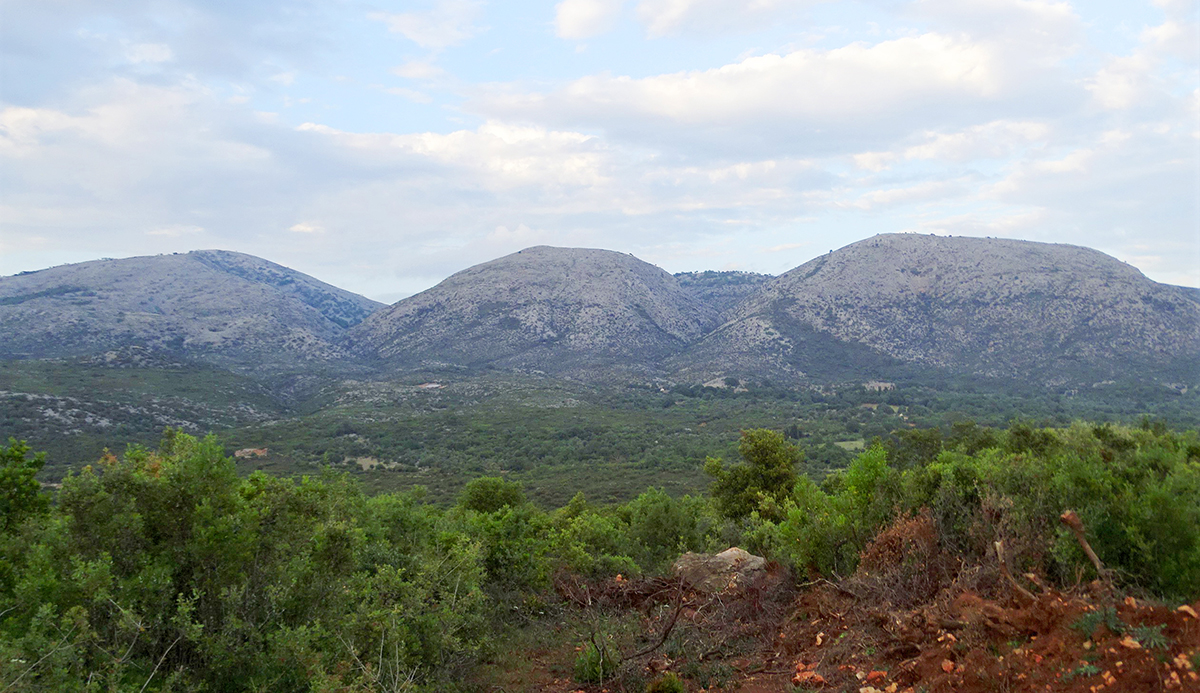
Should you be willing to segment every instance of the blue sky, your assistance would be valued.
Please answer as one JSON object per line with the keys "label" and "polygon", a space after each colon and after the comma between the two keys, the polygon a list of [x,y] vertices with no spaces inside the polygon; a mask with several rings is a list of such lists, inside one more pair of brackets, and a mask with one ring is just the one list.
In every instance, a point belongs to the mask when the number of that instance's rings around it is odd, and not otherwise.
{"label": "blue sky", "polygon": [[878,233],[907,232],[1006,237],[1092,246],[1133,264],[1155,280],[1200,287],[1200,10],[1194,0],[1056,2],[1047,0],[631,0],[354,2],[194,2],[186,0],[5,0],[0,12],[0,275],[88,259],[222,248],[256,254],[382,301],[395,301],[472,264],[536,244],[600,247],[633,253],[670,271],[737,268],[777,274],[829,250]]}

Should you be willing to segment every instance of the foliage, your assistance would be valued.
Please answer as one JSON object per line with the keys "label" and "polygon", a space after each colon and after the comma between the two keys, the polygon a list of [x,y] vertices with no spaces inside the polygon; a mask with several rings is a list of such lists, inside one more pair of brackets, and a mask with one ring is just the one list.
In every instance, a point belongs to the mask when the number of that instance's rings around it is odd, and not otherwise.
{"label": "foliage", "polygon": [[967,453],[984,436],[960,437],[954,450],[941,449],[929,462],[931,448],[907,460],[908,469],[897,469],[888,457],[888,446],[879,444],[859,456],[844,473],[831,474],[820,486],[801,478],[782,504],[782,519],[762,513],[754,515],[747,532],[754,547],[803,571],[843,575],[853,570],[868,541],[893,518],[929,508],[938,526],[942,548],[982,560],[995,540],[1004,540],[1021,570],[1034,570],[1065,583],[1090,566],[1071,533],[1056,520],[1064,510],[1074,509],[1086,527],[1091,545],[1124,582],[1169,597],[1195,598],[1200,580],[1200,466],[1190,452],[1197,436],[1161,430],[1077,424],[1065,429],[1046,429],[1019,423],[995,437],[996,446]]}
{"label": "foliage", "polygon": [[1120,634],[1125,632],[1126,626],[1120,619],[1114,607],[1110,606],[1087,612],[1069,626],[1085,637],[1089,638],[1093,637],[1098,626],[1103,625],[1112,633]]}
{"label": "foliage", "polygon": [[714,478],[710,493],[722,513],[731,518],[740,519],[756,512],[765,517],[776,518],[781,515],[781,506],[797,479],[796,467],[803,459],[803,453],[780,432],[766,429],[751,429],[742,432],[738,451],[744,462],[726,469],[720,459],[710,458],[705,463],[705,473]]}
{"label": "foliage", "polygon": [[[799,577],[848,575],[893,536],[880,530],[918,516],[936,549],[979,563],[1000,539],[1014,568],[1065,586],[1092,568],[1058,515],[1070,508],[1082,519],[1092,546],[1122,585],[1178,601],[1200,598],[1200,435],[1155,425],[1076,424],[1058,429],[1017,422],[1006,432],[960,422],[945,433],[881,437],[843,469],[816,479],[796,473],[801,454],[780,432],[750,428],[740,437],[743,462],[730,468],[711,460],[712,496],[682,496],[651,487],[623,504],[592,503],[581,493],[550,513],[525,500],[520,484],[493,475],[469,483],[453,507],[438,507],[422,490],[369,496],[353,477],[331,471],[287,479],[256,472],[242,477],[219,441],[168,430],[154,450],[135,445],[66,477],[52,504],[34,477],[44,458],[14,440],[3,451],[4,528],[0,535],[0,689],[63,690],[446,690],[481,654],[496,649],[490,638],[515,614],[533,619],[544,603],[556,570],[597,578],[665,573],[680,552],[720,550],[736,544],[791,566]],[[1128,631],[1148,648],[1162,647],[1162,629],[1127,626],[1112,609],[1085,613],[1073,627],[1089,636],[1102,624],[1114,632]],[[616,650],[603,639],[582,648],[576,671],[579,681],[609,680],[616,670]],[[716,682],[720,671],[687,672]]]}
{"label": "foliage", "polygon": [[[154,452],[134,447],[121,458],[111,456],[65,480],[55,512],[40,523],[25,522],[18,537],[5,538],[0,553],[15,577],[0,592],[0,612],[6,613],[1,639],[0,681],[11,682],[19,675],[34,689],[80,689],[88,679],[105,689],[173,682],[174,688],[222,690],[306,690],[320,682],[373,690],[390,681],[431,682],[470,656],[482,639],[484,570],[479,545],[466,535],[438,531],[442,521],[414,496],[368,499],[345,476],[329,475],[292,481],[256,474],[240,480],[215,438],[200,440],[172,430]],[[16,670],[20,660],[39,663],[24,674]]]}
{"label": "foliage", "polygon": [[1079,677],[1089,677],[1101,673],[1101,669],[1093,664],[1087,664],[1085,663],[1068,672],[1064,677],[1065,680],[1069,681]]}
{"label": "foliage", "polygon": [[574,669],[574,681],[581,683],[602,683],[615,675],[620,663],[616,651],[610,648],[602,639],[598,646],[595,642],[586,643],[575,660]]}
{"label": "foliage", "polygon": [[666,672],[649,683],[646,688],[647,693],[685,693],[686,687],[674,672]]}
{"label": "foliage", "polygon": [[1162,624],[1151,626],[1136,626],[1131,629],[1131,636],[1144,647],[1151,649],[1168,649],[1170,646],[1170,639],[1163,633],[1164,625]]}
{"label": "foliage", "polygon": [[45,463],[45,454],[41,453],[29,456],[29,445],[10,437],[8,448],[0,446],[0,531],[9,532],[28,516],[42,514],[48,509],[49,497],[42,490],[36,476]]}
{"label": "foliage", "polygon": [[471,481],[466,485],[459,498],[459,505],[467,509],[486,513],[495,512],[504,507],[518,507],[525,503],[525,498],[522,486],[519,482],[510,482],[498,477],[481,477]]}

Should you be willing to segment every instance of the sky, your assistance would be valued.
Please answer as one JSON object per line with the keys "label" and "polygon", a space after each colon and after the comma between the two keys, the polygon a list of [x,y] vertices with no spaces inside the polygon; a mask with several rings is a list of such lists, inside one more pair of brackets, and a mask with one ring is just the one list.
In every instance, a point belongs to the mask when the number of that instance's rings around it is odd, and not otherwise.
{"label": "sky", "polygon": [[219,248],[254,254],[387,303],[432,286],[455,271],[533,245],[599,247],[630,253],[672,272],[709,269],[782,273],[818,255],[879,233],[907,232],[1013,238],[1093,247],[1131,264],[1156,281],[1200,287],[1200,4],[1195,0],[865,0],[856,3],[809,0],[431,0],[404,2],[237,0],[0,0],[0,275],[85,260]]}

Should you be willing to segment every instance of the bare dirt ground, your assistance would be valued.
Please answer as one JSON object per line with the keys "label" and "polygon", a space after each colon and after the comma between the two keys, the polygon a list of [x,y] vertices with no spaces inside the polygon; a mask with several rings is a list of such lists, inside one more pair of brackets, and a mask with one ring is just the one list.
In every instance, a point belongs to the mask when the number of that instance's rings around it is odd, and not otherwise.
{"label": "bare dirt ground", "polygon": [[689,691],[888,693],[1142,693],[1200,691],[1200,603],[1167,605],[1120,594],[1099,581],[1060,591],[1043,585],[1035,576],[1008,577],[997,562],[968,566],[938,550],[927,516],[898,522],[867,548],[857,574],[839,581],[816,579],[799,585],[787,571],[775,565],[757,582],[711,596],[666,579],[616,580],[594,583],[563,577],[557,591],[569,608],[580,614],[604,613],[629,625],[631,636],[618,645],[624,660],[620,671],[602,683],[583,685],[572,680],[573,662],[580,648],[580,629],[562,628],[552,647],[530,652],[523,667],[511,668],[487,690],[554,693],[646,691],[646,683],[667,670],[677,674]]}

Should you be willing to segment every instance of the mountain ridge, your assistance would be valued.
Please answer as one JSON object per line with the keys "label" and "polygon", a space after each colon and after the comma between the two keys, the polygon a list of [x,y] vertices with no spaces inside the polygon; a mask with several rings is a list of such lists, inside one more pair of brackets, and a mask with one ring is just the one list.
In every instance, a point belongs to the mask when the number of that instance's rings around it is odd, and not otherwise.
{"label": "mountain ridge", "polygon": [[1090,248],[1002,239],[884,234],[832,251],[776,277],[746,272],[689,272],[672,275],[627,253],[595,249],[536,246],[465,269],[423,292],[386,306],[260,258],[228,251],[207,251],[66,265],[0,279],[0,321],[9,337],[0,348],[0,358],[104,358],[123,363],[130,348],[142,364],[182,357],[248,373],[353,372],[373,378],[410,371],[471,373],[491,369],[553,374],[583,380],[621,381],[633,378],[697,382],[730,375],[792,383],[920,376],[922,369],[1059,384],[1099,382],[1119,377],[1190,383],[1200,371],[1200,290],[1155,283],[1131,266]]}
{"label": "mountain ridge", "polygon": [[652,368],[653,362],[699,337],[717,319],[717,312],[685,291],[671,275],[628,254],[605,250],[535,246],[458,272],[432,288],[378,312],[351,331],[349,338],[354,351],[384,364],[413,367],[465,366],[470,368],[497,367],[583,374],[601,367],[638,371]]}
{"label": "mountain ridge", "polygon": [[236,369],[293,368],[301,364],[334,360],[345,354],[339,343],[346,330],[383,305],[255,256],[220,250],[203,250],[181,254],[150,256],[72,264],[0,278],[0,321],[8,336],[0,348],[1,358],[71,358],[136,347],[182,354],[193,359]]}
{"label": "mountain ridge", "polygon": [[1153,282],[1132,267],[1098,251],[1084,247],[1010,240],[892,234],[872,237],[814,259],[765,284],[761,290],[735,307],[720,326],[694,348],[699,356],[717,360],[731,351],[750,356],[759,366],[785,372],[797,354],[795,341],[809,331],[861,346],[897,361],[996,377],[1030,374],[1052,383],[1067,375],[1079,380],[1108,378],[1126,368],[1150,368],[1178,374],[1200,363],[1200,308],[1185,289]]}

